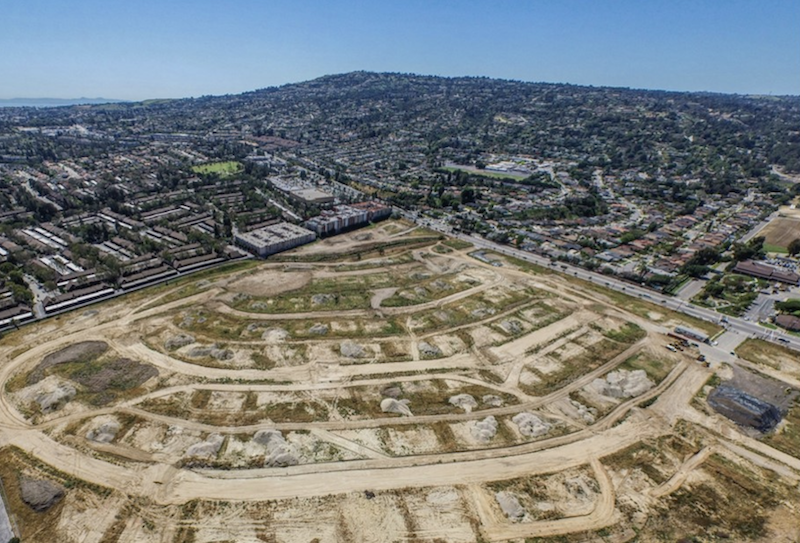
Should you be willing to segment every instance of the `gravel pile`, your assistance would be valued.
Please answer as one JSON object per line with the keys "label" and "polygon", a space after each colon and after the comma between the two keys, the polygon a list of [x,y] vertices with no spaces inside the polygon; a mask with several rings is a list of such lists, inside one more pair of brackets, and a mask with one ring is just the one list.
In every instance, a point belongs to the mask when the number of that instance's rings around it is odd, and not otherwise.
{"label": "gravel pile", "polygon": [[413,415],[409,407],[410,401],[406,399],[402,399],[400,400],[392,398],[386,398],[382,400],[380,405],[382,412],[399,414],[405,416],[413,416]]}
{"label": "gravel pile", "polygon": [[360,345],[350,340],[345,340],[340,345],[340,352],[342,356],[349,358],[361,358],[364,354],[364,348]]}
{"label": "gravel pile", "polygon": [[326,335],[329,331],[329,327],[326,325],[321,323],[317,323],[309,328],[309,333],[317,335]]}
{"label": "gravel pile", "polygon": [[335,301],[336,297],[334,294],[317,294],[313,295],[311,299],[312,305],[322,305],[330,303]]}
{"label": "gravel pile", "polygon": [[97,426],[89,430],[86,435],[86,439],[98,443],[109,443],[113,441],[121,427],[120,423],[117,420],[113,419],[102,422]]}
{"label": "gravel pile", "polygon": [[584,422],[588,424],[592,424],[596,421],[597,410],[593,408],[590,408],[574,400],[570,400],[570,404],[575,408],[578,417]]}
{"label": "gravel pile", "polygon": [[495,498],[501,509],[508,518],[513,521],[520,521],[525,517],[526,512],[520,503],[516,495],[507,491],[501,491],[495,494]]}
{"label": "gravel pile", "polygon": [[449,403],[464,410],[465,412],[469,413],[478,406],[478,402],[476,401],[474,397],[468,394],[459,394],[449,398]]}
{"label": "gravel pile", "polygon": [[381,395],[386,398],[390,398],[399,399],[402,394],[402,389],[398,386],[388,386],[381,391]]}
{"label": "gravel pile", "polygon": [[189,334],[179,334],[166,340],[164,345],[167,350],[174,350],[191,344],[195,342],[195,337]]}
{"label": "gravel pile", "polygon": [[519,334],[523,331],[523,327],[519,320],[509,319],[508,320],[504,320],[499,324],[502,329],[507,333],[513,335]]}
{"label": "gravel pile", "polygon": [[477,440],[481,442],[487,442],[492,440],[496,435],[498,427],[498,423],[494,416],[489,416],[484,419],[475,422],[471,429],[472,436]]}
{"label": "gravel pile", "polygon": [[497,312],[494,308],[479,308],[472,311],[471,315],[476,318],[482,318],[493,315]]}
{"label": "gravel pile", "polygon": [[431,357],[441,356],[442,352],[440,348],[427,342],[422,342],[418,343],[418,348],[421,355]]}
{"label": "gravel pile", "polygon": [[654,384],[648,377],[644,370],[635,370],[631,371],[623,370],[618,370],[608,373],[605,379],[595,379],[589,386],[599,394],[615,398],[627,398],[639,396],[652,388]]}
{"label": "gravel pile", "polygon": [[533,437],[537,437],[548,433],[552,426],[551,424],[543,420],[534,414],[524,412],[516,415],[512,418],[512,422],[517,425],[520,433],[524,436]]}
{"label": "gravel pile", "polygon": [[192,348],[187,354],[190,357],[195,358],[210,357],[220,361],[232,359],[234,354],[232,350],[228,349],[221,349],[214,345],[210,346],[200,346]]}
{"label": "gravel pile", "polygon": [[258,431],[253,437],[253,441],[265,447],[267,454],[265,460],[265,466],[270,467],[285,467],[299,464],[299,459],[298,454],[292,445],[287,442],[280,431],[272,429]]}
{"label": "gravel pile", "polygon": [[269,328],[263,332],[262,336],[262,340],[271,343],[277,343],[281,342],[285,340],[289,337],[289,332],[282,328]]}
{"label": "gravel pile", "polygon": [[70,384],[62,382],[55,382],[44,388],[36,397],[34,401],[38,404],[43,414],[51,413],[61,409],[67,403],[76,395],[76,389]]}
{"label": "gravel pile", "polygon": [[19,481],[21,499],[36,512],[43,512],[48,510],[62,499],[65,494],[65,490],[61,486],[46,480],[35,479],[27,476],[20,476]]}
{"label": "gravel pile", "polygon": [[216,457],[219,452],[224,441],[224,437],[217,433],[212,433],[203,441],[195,444],[189,447],[183,457],[192,458],[198,458],[211,459]]}

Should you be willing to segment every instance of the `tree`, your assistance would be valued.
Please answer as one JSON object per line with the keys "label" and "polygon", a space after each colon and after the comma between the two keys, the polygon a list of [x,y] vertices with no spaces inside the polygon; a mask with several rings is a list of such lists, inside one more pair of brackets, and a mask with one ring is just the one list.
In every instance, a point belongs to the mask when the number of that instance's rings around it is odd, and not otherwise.
{"label": "tree", "polygon": [[793,313],[800,310],[800,299],[790,299],[780,302],[775,302],[775,308],[779,311],[786,313]]}
{"label": "tree", "polygon": [[720,282],[709,282],[705,289],[707,294],[712,297],[721,298],[724,292],[725,288]]}
{"label": "tree", "polygon": [[765,240],[765,236],[758,236],[746,243],[736,243],[733,248],[734,260],[739,261],[763,258],[764,254],[763,247]]}
{"label": "tree", "polygon": [[471,203],[475,201],[475,190],[471,187],[467,187],[462,190],[461,196],[461,203],[466,204]]}
{"label": "tree", "polygon": [[800,238],[797,238],[792,241],[789,244],[787,248],[790,255],[794,256],[798,254],[800,254]]}

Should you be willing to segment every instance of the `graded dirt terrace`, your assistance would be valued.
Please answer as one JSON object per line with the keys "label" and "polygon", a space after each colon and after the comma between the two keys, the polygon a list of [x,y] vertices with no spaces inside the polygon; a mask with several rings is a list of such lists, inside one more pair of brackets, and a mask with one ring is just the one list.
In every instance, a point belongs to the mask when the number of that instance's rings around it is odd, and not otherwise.
{"label": "graded dirt terrace", "polygon": [[[734,374],[716,363],[704,368],[692,347],[672,353],[660,310],[637,300],[637,313],[570,278],[527,271],[500,257],[500,267],[470,257],[471,249],[400,222],[389,222],[318,243],[233,272],[214,272],[53,319],[9,334],[0,341],[0,474],[23,541],[114,542],[325,541],[499,541],[557,537],[559,541],[624,541],[714,537],[718,531],[738,540],[792,537],[791,506],[799,502],[800,460],[788,455],[796,431],[794,406],[777,434],[764,438],[740,430],[703,403],[715,373]],[[22,498],[21,476],[54,483],[64,494],[43,513],[35,513]],[[751,369],[772,380],[797,367],[797,359],[779,363],[754,358]],[[689,514],[693,506],[704,510],[713,525]]]}

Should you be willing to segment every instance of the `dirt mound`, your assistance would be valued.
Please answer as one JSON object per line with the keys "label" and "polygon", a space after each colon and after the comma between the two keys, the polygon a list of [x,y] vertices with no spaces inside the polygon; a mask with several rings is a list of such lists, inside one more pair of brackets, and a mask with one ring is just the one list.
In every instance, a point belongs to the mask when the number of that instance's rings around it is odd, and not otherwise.
{"label": "dirt mound", "polygon": [[186,451],[183,457],[192,458],[201,458],[210,459],[216,457],[224,441],[224,437],[216,432],[208,436],[205,440],[190,446]]}
{"label": "dirt mound", "polygon": [[588,407],[574,400],[569,400],[571,406],[575,408],[576,416],[584,422],[588,424],[592,424],[596,421],[597,409]]}
{"label": "dirt mound", "polygon": [[478,404],[474,397],[468,394],[459,394],[449,398],[449,403],[464,410],[465,412],[470,413]]}
{"label": "dirt mound", "polygon": [[91,393],[103,393],[101,397],[96,398],[95,403],[104,404],[111,401],[116,397],[112,390],[123,391],[133,389],[159,374],[158,370],[153,366],[126,358],[121,358],[103,364],[99,366],[87,366],[72,373],[70,377],[83,386]]}
{"label": "dirt mound", "polygon": [[195,342],[194,336],[187,334],[179,334],[172,337],[167,340],[164,345],[166,349],[171,350],[177,349],[191,344]]}
{"label": "dirt mound", "polygon": [[497,432],[498,424],[494,416],[491,415],[480,421],[476,421],[471,428],[471,435],[477,440],[483,442],[487,442],[494,438]]}
{"label": "dirt mound", "polygon": [[312,334],[319,335],[326,335],[330,328],[326,325],[321,323],[317,323],[309,328],[308,332]]}
{"label": "dirt mound", "polygon": [[512,418],[512,422],[517,425],[520,433],[525,436],[533,437],[537,437],[548,433],[552,426],[552,425],[533,414],[525,412],[523,412],[516,415]]}
{"label": "dirt mound", "polygon": [[342,356],[349,358],[361,358],[364,354],[364,348],[360,345],[350,340],[345,340],[340,345],[340,352]]}
{"label": "dirt mound", "polygon": [[317,294],[312,296],[311,301],[312,305],[324,305],[329,304],[336,301],[336,296],[333,294]]}
{"label": "dirt mound", "polygon": [[508,319],[500,322],[499,326],[507,333],[511,335],[515,335],[520,333],[523,331],[523,327],[519,320],[513,319]]}
{"label": "dirt mound", "polygon": [[596,379],[589,385],[599,394],[615,398],[626,398],[638,396],[652,388],[654,384],[648,377],[644,370],[637,370],[631,371],[620,370],[610,372],[605,379]]}
{"label": "dirt mound", "polygon": [[496,314],[496,309],[492,307],[484,308],[486,307],[482,307],[476,309],[471,312],[471,315],[476,318],[482,318]]}
{"label": "dirt mound", "polygon": [[525,517],[526,513],[517,496],[510,492],[506,491],[496,493],[495,498],[498,504],[506,516],[513,521],[520,521]]}
{"label": "dirt mound", "polygon": [[31,385],[36,383],[42,379],[46,370],[51,367],[63,364],[82,361],[90,361],[96,358],[105,352],[108,348],[108,344],[102,341],[87,341],[74,344],[46,356],[41,361],[28,376],[26,384]]}
{"label": "dirt mound", "polygon": [[220,361],[232,359],[234,354],[230,349],[222,349],[213,345],[211,346],[201,346],[195,347],[188,351],[187,356],[194,358],[199,358],[210,357]]}
{"label": "dirt mound", "polygon": [[442,355],[442,352],[440,348],[427,342],[422,342],[418,343],[418,348],[420,353],[424,356],[431,357],[437,357]]}
{"label": "dirt mound", "polygon": [[496,395],[490,394],[482,396],[482,403],[488,406],[493,407],[501,407],[504,402],[502,398]]}
{"label": "dirt mound", "polygon": [[253,437],[253,441],[265,447],[268,453],[265,459],[265,465],[268,467],[286,467],[299,464],[298,454],[292,445],[287,442],[280,431],[272,429],[258,431]]}
{"label": "dirt mound", "polygon": [[289,336],[289,332],[282,328],[273,327],[268,329],[263,332],[262,336],[262,340],[268,343],[279,343],[285,341]]}
{"label": "dirt mound", "polygon": [[399,400],[392,398],[386,398],[381,401],[380,408],[385,413],[394,413],[406,416],[414,416],[407,405],[411,402],[406,399]]}
{"label": "dirt mound", "polygon": [[39,407],[42,413],[51,413],[60,409],[76,395],[76,389],[70,384],[61,380],[54,376],[50,376],[41,382],[22,390],[19,395],[26,400],[35,402]]}
{"label": "dirt mound", "polygon": [[438,291],[447,291],[453,289],[452,285],[440,279],[433,281],[430,286],[434,289]]}
{"label": "dirt mound", "polygon": [[43,512],[48,510],[64,497],[65,491],[61,486],[46,480],[35,479],[27,476],[20,476],[19,481],[21,499],[36,512]]}
{"label": "dirt mound", "polygon": [[109,443],[113,441],[121,427],[120,423],[115,419],[111,419],[100,422],[100,424],[89,430],[85,439],[99,443]]}
{"label": "dirt mound", "polygon": [[381,395],[386,398],[399,399],[402,394],[402,389],[397,386],[388,386],[381,391]]}

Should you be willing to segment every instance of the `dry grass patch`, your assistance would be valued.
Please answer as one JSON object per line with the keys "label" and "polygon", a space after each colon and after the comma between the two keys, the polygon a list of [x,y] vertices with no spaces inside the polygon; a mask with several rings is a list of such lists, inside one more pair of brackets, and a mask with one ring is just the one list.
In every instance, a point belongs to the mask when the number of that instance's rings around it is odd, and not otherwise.
{"label": "dry grass patch", "polygon": [[735,349],[737,355],[747,360],[758,364],[762,364],[776,369],[780,369],[786,361],[796,365],[800,364],[800,354],[788,348],[759,339],[748,338]]}
{"label": "dry grass patch", "polygon": [[[5,492],[5,504],[21,532],[20,537],[21,541],[43,543],[59,543],[63,540],[58,528],[66,503],[77,496],[85,496],[88,503],[104,500],[112,494],[109,489],[77,479],[45,464],[16,447],[8,447],[0,451],[0,476]],[[23,474],[39,479],[44,479],[62,486],[65,490],[65,497],[45,512],[36,512],[21,499],[19,477]]]}
{"label": "dry grass patch", "polygon": [[527,385],[520,385],[524,392],[534,395],[546,395],[562,388],[581,376],[608,362],[628,347],[628,346],[606,338],[594,344],[590,350],[583,349],[581,354],[575,357],[559,360],[561,368],[547,375],[537,372],[542,381]]}
{"label": "dry grass patch", "polygon": [[786,249],[791,242],[795,239],[800,238],[800,219],[785,217],[777,217],[768,223],[757,235],[766,237],[765,244],[775,246]]}
{"label": "dry grass patch", "polygon": [[641,369],[645,371],[647,374],[656,384],[663,380],[676,365],[674,360],[655,357],[649,352],[644,351],[631,356],[618,366],[618,369],[622,369],[630,371]]}

